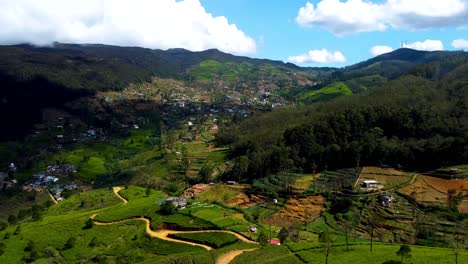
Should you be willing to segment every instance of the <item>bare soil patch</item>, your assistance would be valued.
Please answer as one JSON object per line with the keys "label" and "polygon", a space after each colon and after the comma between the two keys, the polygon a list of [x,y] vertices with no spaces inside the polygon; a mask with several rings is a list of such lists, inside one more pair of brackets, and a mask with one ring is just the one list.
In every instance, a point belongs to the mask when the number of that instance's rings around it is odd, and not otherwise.
{"label": "bare soil patch", "polygon": [[263,221],[264,224],[270,224],[275,226],[284,227],[289,227],[295,224],[300,223],[306,221],[311,222],[320,216],[321,213],[326,210],[325,205],[326,199],[322,196],[311,196],[311,197],[296,199],[290,199],[284,207],[279,211]]}

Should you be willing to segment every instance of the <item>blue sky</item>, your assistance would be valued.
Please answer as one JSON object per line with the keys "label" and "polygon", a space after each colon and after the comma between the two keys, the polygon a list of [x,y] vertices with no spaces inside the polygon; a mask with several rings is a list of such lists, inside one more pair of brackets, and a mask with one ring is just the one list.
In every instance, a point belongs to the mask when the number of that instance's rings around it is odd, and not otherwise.
{"label": "blue sky", "polygon": [[[311,50],[318,50],[339,51],[346,57],[346,61],[341,63],[306,63],[302,65],[311,66],[343,66],[353,64],[374,57],[369,50],[373,47],[379,45],[389,46],[395,49],[400,47],[403,40],[407,43],[423,42],[429,39],[442,41],[445,50],[456,50],[451,44],[455,39],[468,39],[468,31],[466,26],[459,25],[417,29],[411,27],[395,29],[391,28],[382,32],[369,32],[353,33],[339,37],[327,29],[319,26],[305,27],[300,26],[295,20],[301,7],[304,7],[307,1],[301,0],[274,1],[260,0],[201,0],[206,10],[216,16],[226,16],[230,22],[235,24],[248,35],[252,37],[259,43],[255,57],[287,61],[288,57],[306,53]],[[320,0],[310,1],[315,6]],[[385,1],[372,1],[377,4]]]}
{"label": "blue sky", "polygon": [[344,67],[399,48],[403,40],[407,47],[422,50],[441,50],[468,49],[468,0],[267,0],[70,0],[26,0],[0,1],[0,45],[27,43],[38,45],[51,45],[55,42],[76,43],[94,43],[125,46],[135,46],[158,49],[183,48],[194,51],[199,51],[214,48],[233,54],[292,62],[304,66]]}

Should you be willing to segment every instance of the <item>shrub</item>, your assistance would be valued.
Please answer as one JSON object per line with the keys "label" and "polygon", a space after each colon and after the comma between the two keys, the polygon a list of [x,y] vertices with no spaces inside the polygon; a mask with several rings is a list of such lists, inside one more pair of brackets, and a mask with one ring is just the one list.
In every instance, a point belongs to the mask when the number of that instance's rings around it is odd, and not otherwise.
{"label": "shrub", "polygon": [[66,242],[63,248],[65,250],[69,249],[74,247],[76,243],[76,238],[74,237],[70,237]]}
{"label": "shrub", "polygon": [[170,215],[174,214],[177,210],[177,208],[171,203],[173,202],[168,201],[164,201],[161,205],[159,212],[164,215]]}

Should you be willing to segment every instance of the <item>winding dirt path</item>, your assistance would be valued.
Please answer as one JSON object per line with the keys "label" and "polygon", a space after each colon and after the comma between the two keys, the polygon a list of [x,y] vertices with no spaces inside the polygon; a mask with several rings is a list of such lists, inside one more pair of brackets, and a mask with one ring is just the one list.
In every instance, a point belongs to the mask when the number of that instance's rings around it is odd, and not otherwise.
{"label": "winding dirt path", "polygon": [[217,259],[216,264],[226,264],[230,263],[233,259],[245,252],[249,252],[252,251],[257,250],[257,248],[253,248],[251,249],[235,250],[225,253],[227,254],[222,255]]}
{"label": "winding dirt path", "polygon": [[[95,216],[98,214],[94,214],[89,217],[95,221],[93,221],[94,225],[103,226],[121,223],[131,221],[144,221],[146,224],[146,231],[151,237],[155,237],[164,240],[179,243],[202,247],[207,250],[213,250],[213,248],[206,245],[191,242],[172,238],[168,236],[172,234],[195,233],[218,232],[222,232],[231,234],[235,236],[240,240],[244,242],[254,244],[258,244],[257,242],[250,240],[243,236],[237,233],[232,231],[222,230],[213,230],[191,231],[178,231],[165,229],[157,230],[155,231],[151,229],[151,223],[149,219],[142,217],[137,217],[121,220],[109,222],[102,222],[94,220]],[[252,249],[234,250],[226,253],[222,255],[217,259],[216,264],[227,264],[231,262],[234,258],[241,254],[245,252],[256,250],[257,248]],[[124,205],[128,203],[127,199],[121,196],[119,192],[125,188],[123,187],[113,187],[113,191],[116,196],[122,201]]]}
{"label": "winding dirt path", "polygon": [[126,198],[125,200],[125,198],[121,196],[119,192],[125,188],[123,187],[113,187],[113,191],[116,196],[121,200],[123,201],[123,205],[127,204],[128,202]]}

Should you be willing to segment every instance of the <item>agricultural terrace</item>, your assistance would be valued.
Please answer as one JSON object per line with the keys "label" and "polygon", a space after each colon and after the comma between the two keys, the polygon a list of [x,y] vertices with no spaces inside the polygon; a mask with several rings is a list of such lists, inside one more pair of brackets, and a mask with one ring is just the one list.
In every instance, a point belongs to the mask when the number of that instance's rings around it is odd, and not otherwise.
{"label": "agricultural terrace", "polygon": [[312,188],[316,193],[336,191],[340,191],[343,189],[351,189],[355,184],[359,174],[359,169],[341,169],[343,170],[331,171],[326,171],[322,172],[318,178],[312,184]]}
{"label": "agricultural terrace", "polygon": [[283,208],[263,221],[263,224],[268,224],[272,225],[276,227],[290,227],[299,223],[302,224],[306,222],[309,223],[317,218],[326,210],[325,205],[325,198],[322,196],[309,196],[311,197],[292,199],[288,200],[288,201]]}
{"label": "agricultural terrace", "polygon": [[468,179],[458,180],[451,180],[443,179],[435,177],[427,176],[419,176],[415,182],[399,190],[399,192],[414,198],[418,202],[423,204],[438,205],[447,205],[449,190],[455,190],[455,195],[468,195]]}
{"label": "agricultural terrace", "polygon": [[234,243],[238,241],[237,237],[231,234],[223,232],[204,232],[202,233],[182,233],[170,234],[169,237],[174,238],[180,240],[192,242],[209,246],[213,248],[220,248]]}
{"label": "agricultural terrace", "polygon": [[368,180],[374,180],[379,183],[384,185],[384,189],[389,189],[404,185],[404,184],[409,183],[412,179],[414,175],[400,171],[391,168],[371,167],[363,167],[360,174],[359,173],[359,178],[356,184],[359,186],[363,181]]}
{"label": "agricultural terrace", "polygon": [[242,208],[246,208],[254,206],[266,199],[266,197],[255,195],[250,195],[250,197],[243,192],[243,186],[235,186],[220,184],[214,186],[201,193],[197,197],[197,199],[203,201],[213,203],[213,202],[222,203],[228,206],[233,207],[237,206]]}
{"label": "agricultural terrace", "polygon": [[313,181],[317,179],[319,177],[318,173],[317,175],[313,175],[311,174],[309,175],[302,175],[292,184],[291,189],[292,187],[292,192],[296,194],[301,194],[313,188]]}

